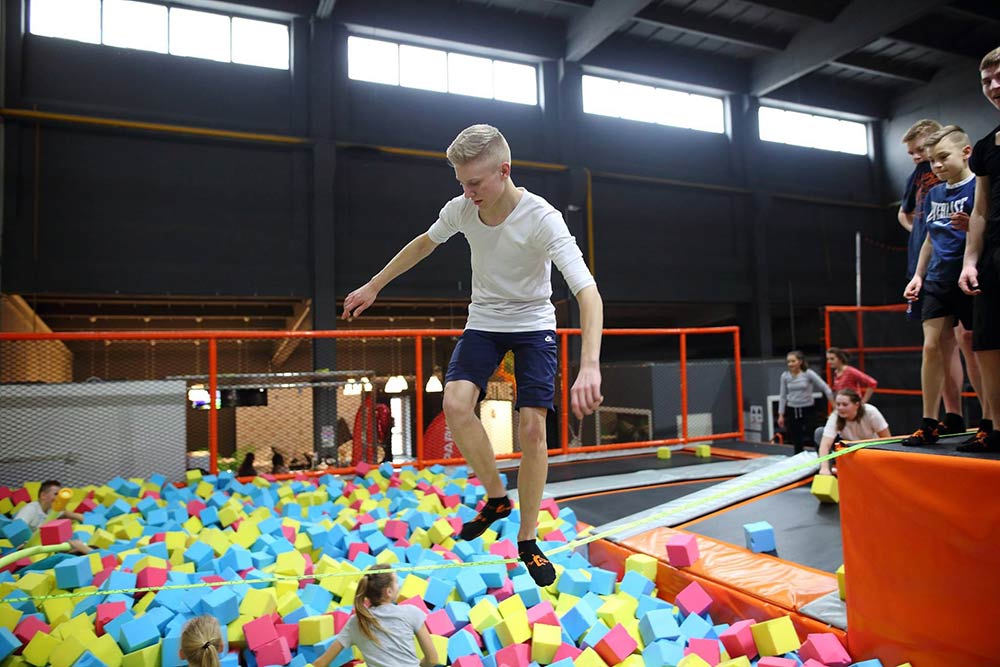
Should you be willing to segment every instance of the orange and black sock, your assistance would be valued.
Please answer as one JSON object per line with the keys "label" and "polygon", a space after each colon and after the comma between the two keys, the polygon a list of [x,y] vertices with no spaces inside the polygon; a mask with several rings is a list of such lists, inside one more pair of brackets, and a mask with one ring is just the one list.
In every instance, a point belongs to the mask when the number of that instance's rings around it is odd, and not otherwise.
{"label": "orange and black sock", "polygon": [[458,538],[466,541],[474,539],[484,533],[492,523],[499,519],[509,516],[513,507],[507,495],[500,498],[488,498],[484,506],[479,512],[476,517],[469,522],[464,524]]}
{"label": "orange and black sock", "polygon": [[543,587],[547,586],[554,582],[556,577],[555,568],[538,547],[535,540],[518,541],[518,557],[525,565],[529,574],[538,586]]}

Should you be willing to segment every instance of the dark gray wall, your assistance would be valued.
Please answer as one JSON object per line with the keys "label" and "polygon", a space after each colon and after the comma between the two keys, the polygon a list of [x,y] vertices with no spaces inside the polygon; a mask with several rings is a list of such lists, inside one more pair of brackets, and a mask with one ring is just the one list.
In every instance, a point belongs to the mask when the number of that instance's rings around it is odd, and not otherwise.
{"label": "dark gray wall", "polygon": [[[298,147],[66,124],[6,120],[2,291],[20,293],[212,294],[313,296],[320,321],[331,327],[334,301],[371,276],[401,245],[428,227],[445,201],[460,192],[444,160],[385,154],[355,144],[443,150],[459,129],[484,121],[502,128],[518,159],[567,164],[569,171],[554,172],[515,167],[514,181],[540,194],[566,213],[571,230],[586,250],[584,167],[593,171],[595,267],[601,289],[608,303],[716,303],[716,312],[739,313],[711,323],[743,325],[749,354],[780,352],[792,343],[819,348],[818,307],[826,303],[853,303],[855,230],[877,246],[890,244],[894,213],[884,206],[880,160],[758,142],[753,99],[730,97],[732,133],[715,135],[582,114],[579,96],[580,67],[551,61],[562,51],[561,28],[496,10],[434,1],[412,16],[388,1],[339,3],[332,23],[301,19],[292,22],[293,70],[286,72],[132,51],[23,35],[21,1],[4,0],[8,23],[6,38],[6,107],[309,137],[316,143]],[[346,76],[346,29],[344,23],[400,30],[542,57],[542,106],[532,107],[349,81]],[[464,299],[469,294],[469,262],[464,240],[455,238],[384,294],[398,297]],[[890,275],[902,274],[902,256],[879,251],[866,258],[866,303],[882,303]],[[737,67],[724,77],[678,55],[673,79],[738,85],[747,75]],[[606,67],[617,55],[597,50],[591,60]],[[639,317],[607,325],[656,325]],[[555,297],[566,298],[565,286],[556,278]],[[431,20],[440,11],[452,12],[448,22]],[[796,312],[796,331],[781,318]]]}

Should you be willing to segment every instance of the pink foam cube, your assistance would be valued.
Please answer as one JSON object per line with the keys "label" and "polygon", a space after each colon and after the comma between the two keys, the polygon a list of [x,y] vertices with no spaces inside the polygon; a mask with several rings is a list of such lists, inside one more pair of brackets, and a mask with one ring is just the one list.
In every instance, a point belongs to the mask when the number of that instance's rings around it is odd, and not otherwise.
{"label": "pink foam cube", "polygon": [[758,667],[798,667],[795,660],[774,656],[764,657],[757,663]]}
{"label": "pink foam cube", "polygon": [[27,503],[31,502],[31,496],[27,489],[22,487],[12,492],[10,496],[10,500],[15,507],[20,503]]}
{"label": "pink foam cube", "polygon": [[543,539],[550,542],[567,542],[568,540],[564,534],[561,530],[554,530],[547,533],[543,536]]}
{"label": "pink foam cube", "polygon": [[552,517],[558,517],[560,511],[557,503],[554,498],[549,497],[542,500],[539,509],[542,511],[548,511]]}
{"label": "pink foam cube", "polygon": [[359,553],[365,553],[370,554],[370,546],[365,542],[354,542],[350,544],[348,551],[348,559],[352,561],[356,558]]}
{"label": "pink foam cube", "polygon": [[452,528],[452,534],[457,535],[462,531],[463,522],[461,518],[457,516],[446,517],[446,521]]}
{"label": "pink foam cube", "polygon": [[477,655],[468,655],[460,657],[451,663],[452,667],[484,667],[481,657]]}
{"label": "pink foam cube", "polygon": [[472,635],[478,647],[483,648],[483,641],[481,636],[471,624],[468,624],[459,629],[459,632],[467,632]]}
{"label": "pink foam cube", "polygon": [[367,462],[361,461],[354,468],[355,472],[358,476],[363,477],[375,467]]}
{"label": "pink foam cube", "polygon": [[78,506],[73,510],[77,513],[82,514],[92,511],[97,507],[96,503],[90,498],[86,498],[76,505]]}
{"label": "pink foam cube", "polygon": [[289,525],[282,524],[280,528],[283,535],[288,541],[294,544],[296,537],[296,532],[294,527]]}
{"label": "pink foam cube", "polygon": [[704,659],[710,665],[717,665],[721,659],[721,655],[720,646],[718,640],[692,637],[688,641],[688,646],[684,651],[684,656],[693,653]]}
{"label": "pink foam cube", "polygon": [[552,662],[558,662],[563,659],[568,658],[574,661],[583,651],[574,645],[566,643],[562,643],[557,649]]}
{"label": "pink foam cube", "polygon": [[95,624],[95,633],[99,636],[104,635],[104,626],[113,619],[125,613],[127,604],[123,601],[117,601],[115,602],[107,602],[98,604],[96,613]]}
{"label": "pink foam cube", "polygon": [[441,636],[448,637],[455,633],[456,629],[453,622],[445,609],[442,608],[428,615],[425,621],[425,625],[430,633]]}
{"label": "pink foam cube", "polygon": [[559,620],[550,601],[546,600],[535,605],[527,610],[527,614],[530,628],[536,623],[542,623],[543,625],[562,626]]}
{"label": "pink foam cube", "polygon": [[47,634],[51,632],[51,627],[46,623],[35,616],[25,616],[14,628],[13,633],[21,643],[22,646],[26,646],[31,640],[37,632],[43,632]]}
{"label": "pink foam cube", "polygon": [[621,624],[616,624],[593,648],[608,665],[615,665],[623,661],[638,648],[638,644]]}
{"label": "pink foam cube", "polygon": [[334,632],[339,633],[346,624],[350,617],[350,613],[341,610],[337,610],[330,613],[334,620]]}
{"label": "pink foam cube", "polygon": [[291,624],[279,623],[275,625],[275,629],[279,637],[283,637],[286,641],[290,650],[293,651],[297,650],[299,641],[299,628],[298,624]]}
{"label": "pink foam cube", "polygon": [[[137,588],[155,587],[162,586],[166,583],[168,574],[167,570],[163,568],[153,567],[147,567],[137,574],[136,583]],[[141,592],[139,595],[145,594]]]}
{"label": "pink foam cube", "polygon": [[815,660],[811,658],[802,663],[802,667],[828,667],[828,666]]}
{"label": "pink foam cube", "polygon": [[[489,552],[491,554],[500,556],[505,559],[516,559],[518,554],[516,545],[508,539],[497,541],[490,545]],[[514,569],[517,565],[513,563],[508,563],[507,566],[508,571]]]}
{"label": "pink foam cube", "polygon": [[497,667],[527,667],[531,664],[530,656],[531,650],[529,644],[513,644],[498,651],[495,656]]}
{"label": "pink foam cube", "polygon": [[691,534],[679,533],[672,536],[668,541],[666,545],[666,550],[668,558],[668,562],[675,567],[686,567],[692,565],[700,558],[700,554],[696,537]]}
{"label": "pink foam cube", "polygon": [[419,597],[412,597],[399,602],[399,604],[408,604],[416,607],[422,610],[426,614],[430,615],[430,611],[423,599]]}
{"label": "pink foam cube", "polygon": [[[276,630],[274,621],[270,615],[266,615],[248,622],[243,626],[243,630],[247,643],[248,648],[254,651],[266,645],[279,639],[278,634]],[[285,645],[287,650],[287,639]]]}
{"label": "pink foam cube", "polygon": [[199,500],[192,500],[187,503],[186,508],[189,517],[198,516],[202,513],[201,512],[207,508],[207,505],[203,502]]}
{"label": "pink foam cube", "polygon": [[755,659],[758,653],[750,628],[755,622],[751,620],[742,620],[733,624],[720,635],[719,638],[731,658],[745,656],[750,659]]}
{"label": "pink foam cube", "polygon": [[458,495],[452,494],[443,496],[441,500],[443,506],[447,509],[454,508],[458,506],[461,502],[461,499]]}
{"label": "pink foam cube", "polygon": [[42,545],[52,545],[65,543],[73,536],[72,523],[69,519],[58,519],[42,524],[39,530]]}
{"label": "pink foam cube", "polygon": [[409,527],[406,522],[398,520],[390,520],[386,522],[383,531],[384,535],[388,538],[394,540],[405,538],[409,532]]}
{"label": "pink foam cube", "polygon": [[513,584],[509,579],[505,579],[503,586],[496,588],[488,589],[486,593],[493,595],[498,602],[506,599],[512,596],[514,592],[513,589]]}
{"label": "pink foam cube", "polygon": [[254,652],[258,665],[287,665],[292,660],[291,651],[286,638],[282,636],[268,642],[258,647]]}
{"label": "pink foam cube", "polygon": [[711,605],[713,601],[706,591],[696,582],[693,581],[676,595],[675,599],[675,603],[685,615],[694,614],[699,615],[707,611]]}
{"label": "pink foam cube", "polygon": [[830,667],[848,667],[853,661],[837,637],[829,633],[814,633],[808,635],[806,640],[802,645],[799,651],[800,656],[803,660],[813,659]]}

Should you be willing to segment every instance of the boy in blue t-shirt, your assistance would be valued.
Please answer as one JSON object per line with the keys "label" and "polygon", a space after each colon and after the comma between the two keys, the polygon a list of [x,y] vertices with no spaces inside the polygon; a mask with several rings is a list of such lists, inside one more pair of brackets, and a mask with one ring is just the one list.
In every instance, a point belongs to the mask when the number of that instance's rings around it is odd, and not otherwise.
{"label": "boy in blue t-shirt", "polygon": [[[924,203],[924,216],[927,233],[921,249],[915,273],[903,294],[908,301],[922,300],[922,321],[924,340],[921,374],[923,405],[923,426],[901,443],[907,446],[926,446],[935,444],[940,436],[937,416],[942,380],[946,366],[942,345],[944,338],[953,336],[953,330],[960,322],[968,329],[972,329],[973,299],[959,288],[958,279],[962,269],[969,214],[972,210],[975,194],[975,178],[967,163],[972,151],[968,136],[959,126],[949,125],[928,138],[926,146],[933,171],[944,182],[929,190]],[[974,354],[967,357],[970,379],[981,401],[983,417],[979,430],[988,433],[992,430],[989,403],[984,400]]]}

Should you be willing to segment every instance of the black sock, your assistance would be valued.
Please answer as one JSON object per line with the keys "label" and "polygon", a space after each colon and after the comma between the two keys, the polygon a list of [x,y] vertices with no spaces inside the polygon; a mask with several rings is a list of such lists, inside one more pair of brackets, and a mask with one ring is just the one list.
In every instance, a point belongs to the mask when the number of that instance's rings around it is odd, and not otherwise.
{"label": "black sock", "polygon": [[978,428],[978,430],[987,433],[987,434],[993,431],[993,421],[990,419],[982,419]]}
{"label": "black sock", "polygon": [[473,520],[464,524],[458,538],[466,541],[474,539],[484,533],[494,521],[510,515],[512,506],[507,495],[499,498],[488,498],[484,506]]}
{"label": "black sock", "polygon": [[[934,418],[929,418],[925,417],[923,420],[923,428],[928,431],[931,431],[937,428],[938,424],[938,420]],[[947,414],[946,417],[947,420]]]}
{"label": "black sock", "polygon": [[529,574],[538,586],[543,587],[547,586],[554,582],[556,577],[555,568],[537,546],[535,539],[518,542],[518,557],[525,565]]}

